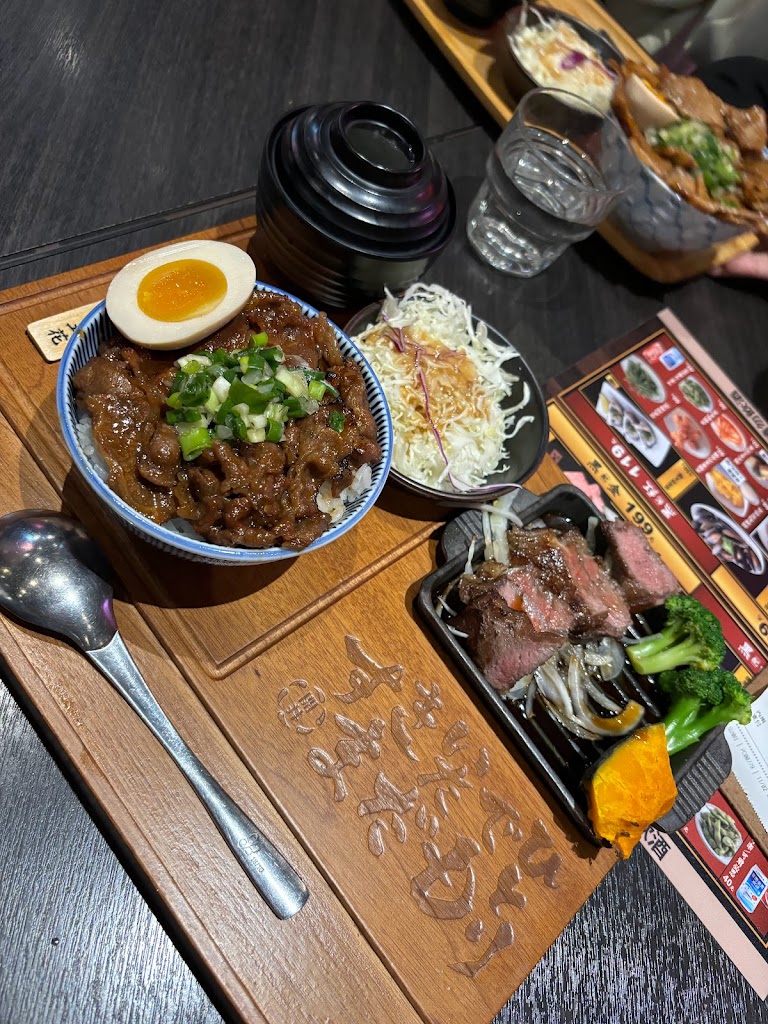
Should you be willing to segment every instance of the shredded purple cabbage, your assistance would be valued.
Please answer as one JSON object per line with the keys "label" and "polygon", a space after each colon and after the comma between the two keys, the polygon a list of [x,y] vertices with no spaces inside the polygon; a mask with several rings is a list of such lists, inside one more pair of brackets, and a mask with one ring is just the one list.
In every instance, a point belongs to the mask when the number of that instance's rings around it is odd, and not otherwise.
{"label": "shredded purple cabbage", "polygon": [[582,52],[575,50],[571,50],[562,60],[560,66],[562,71],[570,71],[574,70],[585,62],[592,64],[611,77],[616,77],[611,70],[600,61],[595,60]]}
{"label": "shredded purple cabbage", "polygon": [[[419,345],[412,342],[415,351],[414,360],[417,379],[424,397],[425,415],[431,431],[436,441],[440,455],[446,466],[448,479],[457,492],[465,492],[469,490],[476,492],[493,492],[502,488],[507,489],[509,484],[494,484],[474,487],[454,475],[450,469],[450,465],[439,430],[432,416],[427,382],[421,359],[424,349]],[[393,343],[399,352],[406,352],[406,337],[403,329],[388,325],[385,334]]]}
{"label": "shredded purple cabbage", "polygon": [[588,59],[586,55],[579,51],[571,51],[568,55],[561,60],[561,69],[565,71],[573,70]]}

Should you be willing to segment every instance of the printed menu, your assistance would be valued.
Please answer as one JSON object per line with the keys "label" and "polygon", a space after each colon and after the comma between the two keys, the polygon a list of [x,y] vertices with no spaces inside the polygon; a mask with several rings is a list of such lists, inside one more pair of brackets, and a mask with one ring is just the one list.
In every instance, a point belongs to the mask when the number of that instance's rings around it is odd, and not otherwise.
{"label": "printed menu", "polygon": [[[669,310],[590,356],[548,385],[550,426],[549,454],[573,483],[581,488],[601,510],[611,511],[637,524],[685,589],[712,610],[722,622],[728,649],[725,663],[746,685],[768,665],[768,436],[766,422],[674,315]],[[677,833],[669,836],[651,827],[643,838],[643,847],[679,889],[763,999],[768,994],[768,836],[757,815],[750,812],[748,825],[723,792],[719,792]],[[754,729],[765,725],[768,690],[754,706]],[[746,731],[738,750],[750,749]]]}

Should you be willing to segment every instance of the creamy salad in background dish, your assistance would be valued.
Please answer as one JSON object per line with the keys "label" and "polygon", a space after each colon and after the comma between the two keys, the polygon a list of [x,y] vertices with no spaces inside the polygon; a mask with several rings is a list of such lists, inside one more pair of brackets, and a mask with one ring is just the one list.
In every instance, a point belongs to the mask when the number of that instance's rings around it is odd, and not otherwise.
{"label": "creamy salad in background dish", "polygon": [[569,22],[559,18],[548,20],[532,8],[527,8],[516,31],[509,36],[509,43],[517,59],[531,78],[538,86],[564,89],[584,99],[597,109],[606,112],[610,109],[616,76],[605,64],[598,53],[577,31]]}

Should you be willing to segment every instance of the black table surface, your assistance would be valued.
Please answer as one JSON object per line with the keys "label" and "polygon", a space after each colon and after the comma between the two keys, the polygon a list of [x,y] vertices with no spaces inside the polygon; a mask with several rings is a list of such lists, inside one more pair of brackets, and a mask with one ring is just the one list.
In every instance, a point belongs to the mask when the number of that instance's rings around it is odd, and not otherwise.
{"label": "black table surface", "polygon": [[[639,276],[596,235],[569,252],[548,271],[528,282],[500,276],[475,260],[466,243],[462,224],[496,129],[398,0],[288,1],[118,0],[4,0],[0,44],[0,137],[4,142],[0,173],[0,289],[250,214],[259,156],[267,129],[287,107],[338,98],[383,100],[413,117],[451,176],[459,201],[459,229],[428,277],[462,294],[520,349],[542,381],[668,304],[764,413],[768,411],[768,309],[765,286],[701,279],[665,289]],[[0,691],[0,1024],[214,1024],[228,1013],[185,952],[142,879],[126,873],[120,848],[6,672]],[[613,869],[499,1015],[498,1022],[768,1021],[768,1010],[646,854],[641,850]],[[361,1008],[360,1020],[375,1020],[375,1007]]]}

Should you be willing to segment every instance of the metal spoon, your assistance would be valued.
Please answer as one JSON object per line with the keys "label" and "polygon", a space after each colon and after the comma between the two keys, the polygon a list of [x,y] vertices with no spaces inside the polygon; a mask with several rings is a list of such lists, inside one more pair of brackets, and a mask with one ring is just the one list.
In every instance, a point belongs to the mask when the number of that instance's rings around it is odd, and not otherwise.
{"label": "metal spoon", "polygon": [[59,513],[36,510],[27,510],[0,517],[0,605],[19,619],[67,637],[85,653],[151,730],[184,774],[245,871],[271,910],[282,920],[297,914],[310,894],[297,873],[219,785],[183,741],[155,699],[122,640],[114,617],[109,566],[103,553],[78,522]]}

